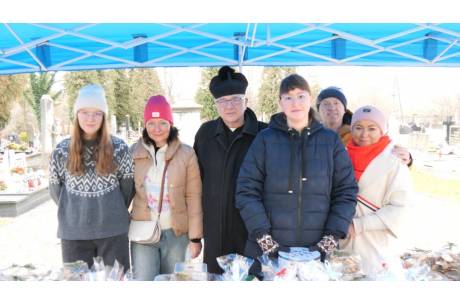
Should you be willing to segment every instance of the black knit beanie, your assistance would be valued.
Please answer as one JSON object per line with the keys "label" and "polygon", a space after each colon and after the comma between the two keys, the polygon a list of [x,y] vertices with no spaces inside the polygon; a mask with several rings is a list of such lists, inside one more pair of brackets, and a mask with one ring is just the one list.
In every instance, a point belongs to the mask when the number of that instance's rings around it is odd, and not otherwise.
{"label": "black knit beanie", "polygon": [[319,107],[322,100],[327,98],[332,97],[336,98],[341,101],[344,106],[345,110],[347,109],[347,100],[341,89],[337,87],[331,86],[321,91],[317,98],[317,108],[319,111]]}

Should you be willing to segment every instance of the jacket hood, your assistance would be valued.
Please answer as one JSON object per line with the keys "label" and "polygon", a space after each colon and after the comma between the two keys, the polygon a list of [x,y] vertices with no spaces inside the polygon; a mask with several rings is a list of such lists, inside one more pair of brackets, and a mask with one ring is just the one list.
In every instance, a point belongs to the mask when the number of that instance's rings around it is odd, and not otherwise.
{"label": "jacket hood", "polygon": [[[289,133],[289,129],[290,129],[287,124],[287,120],[286,115],[282,112],[281,112],[273,115],[272,115],[269,123],[269,127],[271,128],[280,130]],[[314,116],[310,116],[310,121],[308,127],[310,128],[310,132],[312,133],[324,128],[321,123],[318,122]]]}

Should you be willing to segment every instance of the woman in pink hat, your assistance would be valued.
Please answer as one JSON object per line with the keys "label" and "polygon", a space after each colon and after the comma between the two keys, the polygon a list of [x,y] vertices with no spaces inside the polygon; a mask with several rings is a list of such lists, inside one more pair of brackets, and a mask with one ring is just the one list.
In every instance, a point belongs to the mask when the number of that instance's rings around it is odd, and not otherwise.
{"label": "woman in pink hat", "polygon": [[[331,86],[322,90],[317,97],[316,105],[320,119],[324,126],[333,130],[338,133],[345,147],[351,140],[351,128],[350,124],[353,113],[347,107],[347,99],[341,88]],[[412,156],[406,147],[398,145],[393,145],[393,149],[392,153],[402,160],[409,168],[413,162]]]}
{"label": "woman in pink hat", "polygon": [[175,264],[179,262],[183,262],[188,248],[191,258],[197,257],[201,251],[201,239],[203,235],[201,194],[202,188],[199,168],[197,158],[192,147],[180,142],[178,135],[178,129],[174,126],[171,107],[164,96],[158,95],[149,98],[144,110],[144,120],[145,126],[142,136],[132,149],[135,168],[134,175],[136,194],[133,201],[131,216],[133,220],[147,220],[156,219],[161,205],[161,210],[159,218],[161,229],[161,237],[159,243],[147,244],[131,239],[132,258],[134,279],[139,280],[154,280],[156,275],[173,273]]}
{"label": "woman in pink hat", "polygon": [[346,146],[354,168],[355,177],[358,182],[359,190],[355,217],[350,225],[347,239],[342,241],[341,245],[344,250],[356,253],[361,256],[364,272],[371,276],[381,271],[384,266],[398,261],[396,242],[402,231],[403,218],[411,199],[412,187],[409,170],[398,157],[391,153],[393,143],[387,134],[387,122],[382,112],[373,106],[365,106],[358,109],[353,115],[351,122],[351,129],[352,141]]}

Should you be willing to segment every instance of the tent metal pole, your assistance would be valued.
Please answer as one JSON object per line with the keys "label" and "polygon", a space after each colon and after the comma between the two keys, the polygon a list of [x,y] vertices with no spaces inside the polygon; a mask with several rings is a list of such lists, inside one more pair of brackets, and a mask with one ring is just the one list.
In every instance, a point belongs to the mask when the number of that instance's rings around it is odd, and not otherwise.
{"label": "tent metal pole", "polygon": [[[250,63],[258,61],[264,59],[272,57],[286,53],[290,52],[292,50],[286,49],[284,49],[277,52],[272,53],[247,60],[246,63]],[[329,37],[322,39],[304,44],[302,45],[296,46],[297,49],[300,49],[318,44],[326,42],[331,40],[335,38],[332,37]]]}
{"label": "tent metal pole", "polygon": [[[37,39],[36,39],[18,47],[11,48],[7,50],[3,51],[6,56],[10,56],[24,51],[25,48],[28,48],[33,47],[37,45],[66,35],[66,33],[58,33],[47,36]],[[73,31],[79,31],[93,26],[97,24],[88,24],[86,25],[74,28]],[[36,24],[31,24],[31,25],[35,26],[39,26]]]}
{"label": "tent metal pole", "polygon": [[434,63],[435,63],[440,60],[445,53],[451,48],[455,45],[456,45],[458,41],[457,39],[454,41],[449,45],[442,51],[431,61]]}
{"label": "tent metal pole", "polygon": [[22,62],[17,61],[6,58],[1,58],[0,56],[0,61],[9,63],[17,65],[21,65],[26,67],[33,68],[33,69],[37,68],[37,66],[29,64]]}
{"label": "tent metal pole", "polygon": [[[26,47],[24,50],[35,60],[40,67],[41,70],[46,71],[46,67],[45,66],[39,59],[30,49]],[[4,24],[4,25],[8,30],[22,46],[24,43],[22,40],[10,26],[9,24],[5,23]]]}
{"label": "tent metal pole", "polygon": [[[144,63],[143,64],[143,65],[148,64],[152,64],[156,62],[160,62],[166,59],[179,56],[188,52],[188,50],[184,50],[175,53],[166,55],[158,58],[153,59]],[[213,41],[213,42],[206,44],[202,45],[192,48],[192,50],[197,50],[203,48],[222,43],[219,41]]]}

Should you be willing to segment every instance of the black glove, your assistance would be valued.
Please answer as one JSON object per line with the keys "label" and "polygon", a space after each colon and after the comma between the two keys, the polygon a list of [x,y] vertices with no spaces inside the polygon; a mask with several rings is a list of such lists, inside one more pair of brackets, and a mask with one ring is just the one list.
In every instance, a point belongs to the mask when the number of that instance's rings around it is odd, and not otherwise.
{"label": "black glove", "polygon": [[325,235],[317,244],[309,248],[310,251],[319,251],[321,255],[321,262],[324,262],[327,257],[337,248],[338,244],[338,240],[332,235]]}

